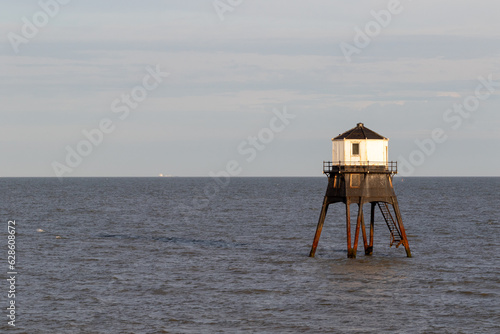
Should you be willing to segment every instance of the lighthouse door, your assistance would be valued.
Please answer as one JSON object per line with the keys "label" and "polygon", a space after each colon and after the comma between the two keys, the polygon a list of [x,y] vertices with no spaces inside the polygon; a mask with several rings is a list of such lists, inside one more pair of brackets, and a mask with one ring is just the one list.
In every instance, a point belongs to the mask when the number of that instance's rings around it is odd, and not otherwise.
{"label": "lighthouse door", "polygon": [[361,160],[360,143],[358,142],[352,142],[351,145],[351,151],[350,162],[355,165],[358,164]]}

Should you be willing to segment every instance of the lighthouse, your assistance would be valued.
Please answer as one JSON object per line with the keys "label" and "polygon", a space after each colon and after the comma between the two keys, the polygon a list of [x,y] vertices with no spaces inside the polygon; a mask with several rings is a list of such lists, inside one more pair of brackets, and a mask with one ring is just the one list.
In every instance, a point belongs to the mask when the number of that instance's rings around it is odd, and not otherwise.
{"label": "lighthouse", "polygon": [[[397,172],[397,162],[388,161],[388,143],[389,139],[365,127],[363,123],[358,123],[355,127],[343,133],[332,139],[332,161],[323,161],[323,172],[328,178],[328,184],[324,199],[312,246],[309,257],[314,257],[317,247],[329,205],[335,203],[345,203],[346,215],[347,253],[348,258],[356,258],[360,229],[362,233],[365,255],[371,255],[373,251],[373,240],[375,217],[376,211],[379,211],[388,228],[390,236],[390,246],[395,245],[397,249],[400,245],[404,246],[407,256],[412,257],[405,231],[396,195],[393,186],[393,177]],[[354,237],[352,241],[351,216],[351,205],[355,205],[358,209]],[[363,208],[364,204],[370,204],[370,223],[368,235],[365,226]]]}

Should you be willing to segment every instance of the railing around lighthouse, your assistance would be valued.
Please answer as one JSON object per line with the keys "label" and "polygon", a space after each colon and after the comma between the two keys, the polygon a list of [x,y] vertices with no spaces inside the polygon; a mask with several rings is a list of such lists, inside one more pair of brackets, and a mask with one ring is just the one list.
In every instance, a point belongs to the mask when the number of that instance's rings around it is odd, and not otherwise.
{"label": "railing around lighthouse", "polygon": [[397,161],[384,162],[368,161],[347,162],[337,161],[323,161],[323,173],[330,173],[351,172],[355,173],[358,172],[363,173],[363,172],[386,173],[397,174]]}

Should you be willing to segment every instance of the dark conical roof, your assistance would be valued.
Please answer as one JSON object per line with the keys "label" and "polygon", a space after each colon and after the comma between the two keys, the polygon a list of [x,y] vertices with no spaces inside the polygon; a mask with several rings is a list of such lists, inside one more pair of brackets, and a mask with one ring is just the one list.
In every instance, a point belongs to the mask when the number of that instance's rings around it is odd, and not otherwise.
{"label": "dark conical roof", "polygon": [[386,139],[388,138],[382,136],[375,132],[365,127],[364,127],[363,123],[358,123],[356,127],[349,130],[343,133],[334,138],[334,140],[341,139]]}

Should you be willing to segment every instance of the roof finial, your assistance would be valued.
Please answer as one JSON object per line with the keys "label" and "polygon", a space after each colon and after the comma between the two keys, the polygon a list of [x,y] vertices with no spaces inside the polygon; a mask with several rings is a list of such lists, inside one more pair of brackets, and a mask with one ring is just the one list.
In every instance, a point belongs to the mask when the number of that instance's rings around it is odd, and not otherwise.
{"label": "roof finial", "polygon": [[364,124],[363,123],[357,123],[357,127],[362,127],[360,128],[364,127]]}

